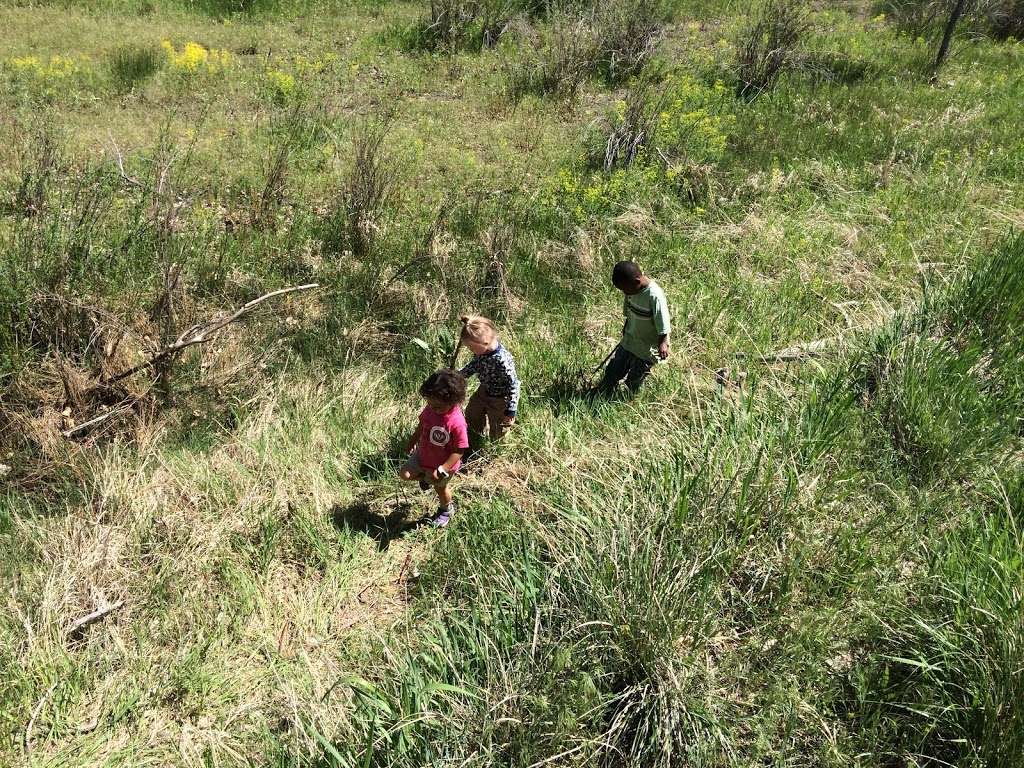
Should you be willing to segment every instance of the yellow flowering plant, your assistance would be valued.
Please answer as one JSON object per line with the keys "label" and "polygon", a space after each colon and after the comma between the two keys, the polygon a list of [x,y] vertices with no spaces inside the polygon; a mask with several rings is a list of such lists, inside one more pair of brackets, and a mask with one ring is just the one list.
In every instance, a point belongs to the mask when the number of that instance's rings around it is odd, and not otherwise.
{"label": "yellow flowering plant", "polygon": [[160,44],[167,56],[168,64],[171,70],[186,75],[190,75],[202,72],[216,72],[222,70],[230,64],[232,58],[230,53],[224,49],[206,48],[201,44],[192,41],[186,42],[179,51],[170,40],[164,39]]}
{"label": "yellow flowering plant", "polygon": [[271,100],[280,105],[288,103],[296,94],[297,85],[295,77],[289,73],[279,69],[266,69],[264,77],[264,84]]}
{"label": "yellow flowering plant", "polygon": [[14,83],[24,88],[31,97],[41,97],[48,100],[52,100],[63,94],[67,93],[69,85],[77,81],[84,81],[92,74],[84,60],[77,61],[70,58],[57,55],[46,58],[30,55],[18,57],[13,57],[3,62],[4,68],[9,74]]}

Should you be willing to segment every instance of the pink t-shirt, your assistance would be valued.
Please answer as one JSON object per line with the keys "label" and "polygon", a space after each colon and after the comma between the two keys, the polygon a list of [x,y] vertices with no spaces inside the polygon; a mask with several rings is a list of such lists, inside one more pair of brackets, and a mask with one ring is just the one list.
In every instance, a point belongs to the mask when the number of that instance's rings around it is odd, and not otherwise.
{"label": "pink t-shirt", "polygon": [[[425,469],[433,470],[442,465],[454,451],[467,449],[469,445],[467,425],[461,408],[456,406],[446,414],[440,414],[428,407],[424,408],[419,417],[421,427],[420,438],[417,452],[420,464]],[[461,460],[451,469],[454,473],[461,464]]]}

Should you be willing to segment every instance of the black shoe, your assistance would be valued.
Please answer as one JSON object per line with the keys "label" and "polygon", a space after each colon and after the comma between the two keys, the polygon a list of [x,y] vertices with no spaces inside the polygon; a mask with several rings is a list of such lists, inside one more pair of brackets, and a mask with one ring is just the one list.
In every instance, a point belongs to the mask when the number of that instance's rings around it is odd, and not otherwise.
{"label": "black shoe", "polygon": [[426,479],[419,479],[419,486],[421,490],[426,491],[430,490],[432,486]]}

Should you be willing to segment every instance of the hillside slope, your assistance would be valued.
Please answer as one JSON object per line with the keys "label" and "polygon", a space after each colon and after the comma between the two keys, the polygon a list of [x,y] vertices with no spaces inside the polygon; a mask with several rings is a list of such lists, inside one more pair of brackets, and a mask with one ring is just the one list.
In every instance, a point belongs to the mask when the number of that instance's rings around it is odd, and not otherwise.
{"label": "hillside slope", "polygon": [[[0,764],[29,766],[248,765],[1012,766],[1024,762],[1024,572],[1021,567],[1024,224],[1024,48],[970,17],[945,67],[930,77],[937,30],[864,3],[827,4],[787,17],[792,5],[608,0],[559,6],[524,2],[419,4],[383,2],[70,0],[0,6],[0,514]],[[500,445],[488,446],[455,483],[462,510],[444,532],[420,525],[433,499],[396,482],[399,446],[415,422],[419,381],[449,359],[459,314],[472,309],[496,317],[525,381],[520,423]],[[620,297],[607,282],[612,263],[634,257],[666,289],[674,314],[672,353],[636,400],[587,398],[588,377],[620,332]],[[769,39],[750,32],[756,20],[793,35],[777,78],[745,88],[743,56]],[[143,365],[188,330],[271,291],[315,283],[318,287],[273,297],[205,343]]]}

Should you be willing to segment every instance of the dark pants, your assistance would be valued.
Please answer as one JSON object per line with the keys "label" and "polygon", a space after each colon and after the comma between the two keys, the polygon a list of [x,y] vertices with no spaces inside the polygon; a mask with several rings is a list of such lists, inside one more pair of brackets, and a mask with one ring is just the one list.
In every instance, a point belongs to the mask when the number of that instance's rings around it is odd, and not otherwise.
{"label": "dark pants", "polygon": [[603,378],[598,388],[602,394],[611,394],[615,390],[619,382],[625,379],[626,385],[630,392],[635,393],[650,373],[654,363],[637,357],[620,346],[616,350],[605,370]]}

